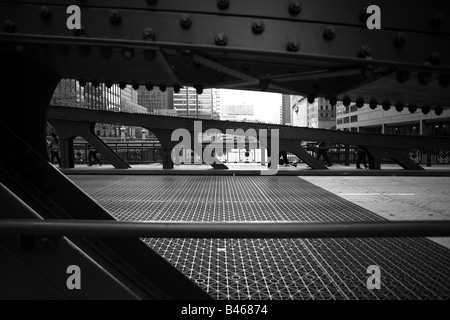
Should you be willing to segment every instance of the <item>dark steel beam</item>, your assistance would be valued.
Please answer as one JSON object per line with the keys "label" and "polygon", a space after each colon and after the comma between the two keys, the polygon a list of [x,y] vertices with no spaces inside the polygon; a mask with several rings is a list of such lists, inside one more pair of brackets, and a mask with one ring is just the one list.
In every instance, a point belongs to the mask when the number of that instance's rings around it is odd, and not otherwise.
{"label": "dark steel beam", "polygon": [[[144,127],[153,132],[157,129],[168,132],[168,140],[172,131],[179,128],[184,128],[192,132],[194,131],[194,121],[202,121],[202,127],[203,131],[213,128],[220,130],[224,132],[228,129],[254,129],[257,131],[260,129],[267,129],[269,134],[272,129],[278,129],[281,140],[285,139],[295,141],[323,141],[336,143],[361,145],[381,148],[404,149],[412,148],[433,149],[443,149],[450,148],[450,139],[443,137],[417,136],[391,135],[383,135],[309,128],[257,123],[194,119],[195,118],[188,118],[139,114],[93,110],[77,108],[52,106],[48,108],[48,118],[77,121],[91,121],[103,123],[114,123]],[[161,140],[163,135],[157,137]]]}
{"label": "dark steel beam", "polygon": [[129,237],[182,238],[328,238],[363,237],[450,237],[450,221],[390,221],[368,222],[243,222],[128,222],[89,220],[0,220],[0,234],[7,235],[23,234],[28,235],[102,237]]}

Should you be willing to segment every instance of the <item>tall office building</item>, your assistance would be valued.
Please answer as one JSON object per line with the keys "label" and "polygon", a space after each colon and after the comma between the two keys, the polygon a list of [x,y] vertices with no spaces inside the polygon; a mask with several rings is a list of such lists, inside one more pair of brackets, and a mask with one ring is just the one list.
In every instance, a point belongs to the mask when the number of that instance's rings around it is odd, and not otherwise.
{"label": "tall office building", "polygon": [[251,121],[255,121],[255,111],[253,105],[245,104],[240,104],[238,105],[225,105],[221,106],[220,120],[225,120],[242,122]]}
{"label": "tall office building", "polygon": [[159,87],[154,87],[153,90],[149,91],[144,87],[140,87],[138,91],[138,97],[137,103],[142,106],[146,108],[150,114],[176,114],[173,110],[173,99],[174,97],[173,88],[167,88],[163,93]]}
{"label": "tall office building", "polygon": [[336,129],[336,119],[335,106],[331,106],[328,100],[324,98],[317,98],[313,103],[309,103],[306,97],[298,96],[290,96],[291,112],[291,124],[294,126],[308,127],[313,128],[332,129]]}
{"label": "tall office building", "polygon": [[341,130],[358,132],[412,135],[433,135],[450,136],[450,109],[445,109],[441,115],[438,115],[432,110],[425,115],[419,107],[416,112],[412,113],[406,108],[399,113],[394,106],[388,110],[384,110],[380,105],[373,111],[367,104],[360,108],[355,105],[345,106],[341,104],[337,109],[337,129]]}
{"label": "tall office building", "polygon": [[56,106],[77,107],[95,109],[99,110],[120,111],[121,95],[121,91],[118,85],[114,85],[109,88],[105,86],[105,84],[101,83],[95,86],[91,83],[87,83],[82,87],[78,81],[69,79],[62,79],[57,86],[52,97],[50,104]]}
{"label": "tall office building", "polygon": [[192,117],[203,119],[220,119],[220,89],[204,89],[202,94],[197,94],[195,88],[189,87],[183,87],[179,93],[173,93],[173,103],[174,109],[179,116]]}
{"label": "tall office building", "polygon": [[280,112],[280,124],[284,125],[288,125],[292,124],[291,120],[292,108],[292,97],[296,97],[286,94],[282,94],[282,102]]}

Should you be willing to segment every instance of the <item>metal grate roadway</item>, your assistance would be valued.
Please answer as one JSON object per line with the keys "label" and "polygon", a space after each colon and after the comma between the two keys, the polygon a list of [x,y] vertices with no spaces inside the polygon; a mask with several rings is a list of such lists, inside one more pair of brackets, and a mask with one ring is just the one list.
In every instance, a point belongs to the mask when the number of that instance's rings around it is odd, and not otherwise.
{"label": "metal grate roadway", "polygon": [[[216,299],[433,299],[450,299],[450,250],[424,238],[306,239],[156,239],[142,239]],[[225,176],[70,176],[70,178],[119,220],[128,221],[373,221],[386,219],[297,177]],[[378,265],[381,269],[381,290],[368,290],[366,284],[369,275],[366,271],[369,265]]]}

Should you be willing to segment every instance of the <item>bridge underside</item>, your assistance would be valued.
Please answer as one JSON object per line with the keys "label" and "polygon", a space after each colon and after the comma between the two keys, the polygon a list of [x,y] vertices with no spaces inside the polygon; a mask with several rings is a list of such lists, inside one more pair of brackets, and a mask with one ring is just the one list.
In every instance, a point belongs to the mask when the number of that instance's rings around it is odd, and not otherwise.
{"label": "bridge underside", "polygon": [[[318,97],[383,105],[387,108],[397,103],[425,110],[429,107],[439,114],[450,102],[450,25],[444,22],[442,13],[449,12],[448,1],[435,1],[422,5],[411,5],[411,1],[379,1],[383,14],[382,30],[367,30],[365,23],[367,16],[360,13],[370,1],[351,0],[344,2],[320,0],[312,2],[256,0],[238,1],[133,1],[105,0],[80,2],[82,9],[82,29],[76,30],[66,29],[67,9],[73,1],[49,0],[44,3],[0,0],[0,92],[3,110],[0,120],[0,135],[5,143],[0,150],[0,199],[11,210],[0,210],[0,221],[6,219],[59,219],[114,220],[113,216],[48,163],[45,134],[48,106],[55,87],[62,77],[110,85],[114,83],[152,86],[195,86],[199,92],[208,87],[246,89],[306,95],[311,99]],[[18,237],[0,235],[1,267],[0,273],[13,275],[0,285],[0,297],[48,296],[54,298],[210,299],[204,290],[206,278],[195,283],[155,252],[162,244],[149,240],[154,250],[138,239],[31,237],[25,234]],[[448,253],[432,249],[428,252],[439,257],[438,278],[423,280],[407,293],[388,297],[448,298],[448,267]],[[66,290],[67,264],[81,265],[90,287],[80,292]],[[373,157],[384,157],[393,143],[373,137],[366,144]],[[280,128],[298,140],[319,140],[317,131],[296,132]],[[429,248],[428,243],[421,240],[407,245],[426,261],[425,271],[432,259],[416,248]],[[96,148],[106,148],[86,126],[76,132],[88,137]],[[423,144],[446,146],[449,141],[420,137]],[[235,243],[239,251],[249,244],[253,249],[270,242],[242,242]],[[345,144],[361,140],[356,136],[334,133]],[[393,242],[399,255],[404,254],[403,244],[390,240],[384,248],[391,251]],[[300,255],[311,249],[305,241],[290,242],[302,248]],[[326,298],[338,293],[318,290],[312,296]],[[282,293],[300,298],[304,294],[287,289]],[[327,271],[314,266],[305,271],[303,283],[312,280],[306,276],[313,269]],[[348,256],[333,269],[343,268],[352,258]],[[359,241],[337,243],[346,250]],[[235,280],[245,278],[244,270],[236,270]],[[284,279],[280,276],[267,286],[278,286]],[[397,137],[403,146],[412,143],[407,138]],[[391,265],[392,273],[400,265],[405,261],[400,260]],[[391,281],[407,286],[400,276]],[[220,290],[210,293],[221,299]],[[425,295],[414,294],[419,287]],[[327,284],[338,280],[329,276]],[[416,270],[416,264],[410,262],[411,270]],[[127,166],[118,160],[117,166]]]}

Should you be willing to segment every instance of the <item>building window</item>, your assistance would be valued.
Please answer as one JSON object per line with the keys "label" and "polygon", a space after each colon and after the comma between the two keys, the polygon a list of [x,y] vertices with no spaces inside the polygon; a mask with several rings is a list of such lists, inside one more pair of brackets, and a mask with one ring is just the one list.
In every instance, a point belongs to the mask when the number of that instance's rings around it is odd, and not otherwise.
{"label": "building window", "polygon": [[355,116],[351,116],[350,121],[352,123],[357,122],[358,121],[358,117],[356,114]]}
{"label": "building window", "polygon": [[346,117],[342,120],[344,120],[344,124],[348,124],[349,122],[349,117]]}

